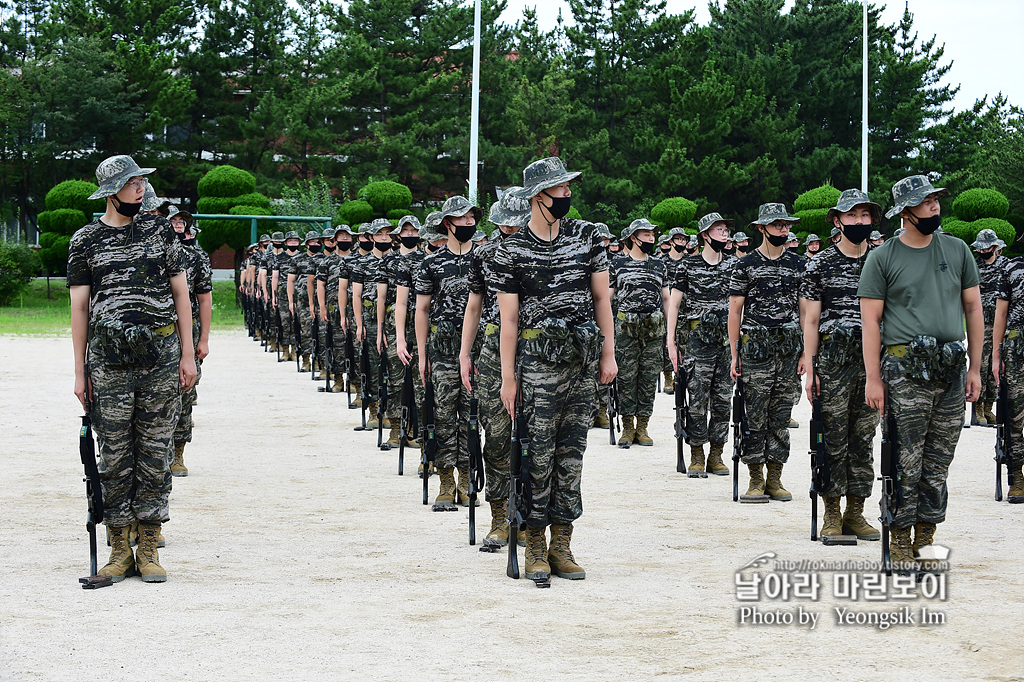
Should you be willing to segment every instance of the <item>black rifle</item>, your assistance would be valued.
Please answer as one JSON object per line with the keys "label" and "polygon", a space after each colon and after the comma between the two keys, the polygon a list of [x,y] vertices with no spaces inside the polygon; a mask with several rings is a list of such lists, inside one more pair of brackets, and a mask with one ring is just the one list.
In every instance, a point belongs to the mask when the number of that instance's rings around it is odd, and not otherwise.
{"label": "black rifle", "polygon": [[316,377],[315,371],[312,370],[315,366],[319,366],[322,371],[323,365],[321,357],[321,350],[319,339],[319,316],[314,308],[312,316],[312,335],[313,349],[311,361],[311,380],[315,381]]}
{"label": "black rifle", "polygon": [[616,445],[616,429],[621,430],[617,423],[619,415],[618,410],[619,408],[617,390],[617,384],[615,380],[610,383],[605,385],[609,424],[609,436],[611,445]]}
{"label": "black rifle", "polygon": [[[739,469],[746,445],[750,435],[748,421],[745,408],[745,401],[742,377],[737,377],[733,400],[732,410],[733,426],[733,501],[738,501],[739,494],[738,489],[738,483]],[[739,363],[740,353],[740,343],[738,339],[736,343],[737,362]]]}
{"label": "black rifle", "polygon": [[295,358],[297,371],[302,372],[300,363],[301,353],[301,332],[298,311],[297,307],[296,310],[291,316],[293,324],[293,330],[295,337]]}
{"label": "black rifle", "polygon": [[811,502],[811,541],[817,541],[817,519],[818,497],[823,495],[831,486],[830,473],[831,462],[824,441],[824,431],[818,373],[817,355],[813,355],[812,360],[812,414],[810,428],[810,436],[809,451],[811,466],[811,483],[809,491]]}
{"label": "black rifle", "polygon": [[334,343],[333,326],[329,310],[326,323],[325,342],[326,347],[323,354],[323,358],[321,366],[325,381],[325,385],[317,390],[328,393],[332,392],[331,381],[334,372],[333,361]]}
{"label": "black rifle", "polygon": [[280,362],[284,361],[281,356],[283,345],[284,347],[283,338],[283,325],[281,319],[281,312],[279,308],[274,308],[273,311],[276,327],[277,353],[277,362]]}
{"label": "black rifle", "polygon": [[675,414],[675,429],[677,464],[676,470],[680,473],[686,473],[684,458],[684,444],[689,442],[689,418],[686,391],[687,385],[685,371],[680,360],[677,369],[674,388]]}
{"label": "black rifle", "polygon": [[367,430],[366,421],[366,414],[370,398],[368,384],[368,378],[371,374],[369,356],[369,342],[365,338],[362,343],[359,373],[360,379],[361,426],[355,427],[355,430],[360,431]]}
{"label": "black rifle", "polygon": [[381,450],[386,451],[391,449],[391,445],[383,440],[383,424],[386,412],[389,406],[388,393],[390,378],[390,370],[386,352],[382,343],[382,347],[378,357],[378,400],[377,405],[378,437],[377,442],[378,446]]}
{"label": "black rifle", "polygon": [[430,470],[436,456],[435,423],[435,399],[433,381],[428,375],[425,382],[425,395],[423,408],[424,412],[424,438],[421,461],[423,471],[422,475],[423,483],[423,494],[422,503],[427,506],[429,497],[428,485]]}
{"label": "black rifle", "polygon": [[880,509],[882,561],[886,575],[892,575],[889,541],[889,531],[899,509],[904,504],[902,486],[902,468],[899,462],[898,437],[895,417],[891,408],[889,391],[886,384],[884,393],[883,412],[881,416],[882,428],[882,436],[880,458],[880,481],[881,495],[879,503]]}
{"label": "black rifle", "polygon": [[995,500],[1001,502],[1003,498],[1002,489],[1002,467],[1006,466],[1008,487],[1012,488],[1014,484],[1014,474],[1011,464],[1012,444],[1010,437],[1012,426],[1012,417],[1005,368],[1002,361],[1003,355],[1001,350],[999,384],[996,405],[996,414],[995,467],[996,480],[995,495]]}
{"label": "black rifle", "polygon": [[400,420],[400,437],[398,467],[398,473],[401,477],[404,473],[404,451],[406,440],[418,436],[418,417],[415,396],[413,371],[412,364],[410,363],[405,365],[401,397]]}
{"label": "black rifle", "polygon": [[472,396],[469,401],[468,430],[468,466],[469,488],[469,545],[476,545],[476,528],[475,511],[478,493],[484,486],[484,474],[479,422],[479,399]]}
{"label": "black rifle", "polygon": [[352,330],[346,331],[344,347],[345,347],[345,386],[347,397],[348,409],[356,409],[357,406],[353,405],[352,399],[351,376],[356,367],[354,344],[352,336]]}
{"label": "black rifle", "polygon": [[[518,561],[517,538],[518,532],[526,529],[526,521],[532,497],[532,488],[530,474],[531,463],[530,440],[527,422],[523,414],[523,392],[521,367],[517,372],[517,394],[512,417],[509,495],[507,506],[508,524],[509,528],[507,576],[514,579],[520,579],[520,570]],[[549,579],[534,579],[536,587],[550,587]]]}
{"label": "black rifle", "polygon": [[113,585],[111,576],[97,575],[98,567],[97,555],[96,524],[102,522],[104,513],[101,484],[96,459],[95,447],[91,426],[89,392],[89,371],[86,365],[85,374],[85,414],[81,417],[82,423],[80,430],[80,458],[84,467],[88,509],[86,526],[89,536],[90,558],[90,575],[79,579],[83,589],[94,589]]}

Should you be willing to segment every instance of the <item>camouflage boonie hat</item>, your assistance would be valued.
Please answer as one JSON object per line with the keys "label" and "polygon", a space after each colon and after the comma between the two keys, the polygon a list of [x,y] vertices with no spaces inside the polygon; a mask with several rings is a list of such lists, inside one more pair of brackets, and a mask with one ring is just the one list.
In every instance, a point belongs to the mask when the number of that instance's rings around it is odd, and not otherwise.
{"label": "camouflage boonie hat", "polygon": [[614,240],[615,238],[611,232],[607,224],[599,222],[595,224],[597,234],[600,238],[605,239]]}
{"label": "camouflage boonie hat", "polygon": [[180,210],[177,205],[171,204],[168,207],[168,213],[167,218],[168,220],[177,214]]}
{"label": "camouflage boonie hat", "polygon": [[436,230],[437,226],[440,224],[441,218],[441,211],[434,211],[427,215],[423,224],[423,228],[428,228]]}
{"label": "camouflage boonie hat", "polygon": [[788,237],[786,243],[787,245],[792,244],[794,243],[799,244],[799,240],[796,234],[791,232]]}
{"label": "camouflage boonie hat", "polygon": [[285,237],[283,232],[279,231],[275,231],[271,236],[271,241],[276,242],[283,241]]}
{"label": "camouflage boonie hat", "polygon": [[976,240],[970,246],[977,250],[983,250],[995,246],[999,248],[1005,248],[1005,244],[992,229],[984,229],[979,232]]}
{"label": "camouflage boonie hat", "polygon": [[734,226],[734,220],[723,218],[717,211],[706,215],[701,218],[698,223],[698,233],[702,233],[709,229],[713,225],[717,222],[724,222],[728,230]]}
{"label": "camouflage boonie hat", "polygon": [[193,215],[189,212],[180,210],[175,212],[174,216],[179,216],[185,221],[185,231],[197,234],[201,231],[195,225],[195,221]]}
{"label": "camouflage boonie hat", "polygon": [[758,218],[750,223],[751,226],[760,226],[767,225],[778,220],[786,221],[794,224],[800,222],[800,218],[795,216],[790,216],[784,203],[766,203],[759,206],[759,213]]}
{"label": "camouflage boonie hat", "polygon": [[335,237],[335,231],[331,228],[325,228],[319,233],[320,239],[328,239],[333,240]]}
{"label": "camouflage boonie hat", "polygon": [[885,218],[892,218],[906,208],[918,206],[930,195],[936,193],[941,197],[949,194],[947,188],[935,188],[925,175],[913,175],[899,181],[891,188],[895,206],[885,213]]}
{"label": "camouflage boonie hat", "polygon": [[369,223],[366,229],[366,234],[375,235],[384,230],[389,232],[395,228],[390,221],[384,218],[378,218]]}
{"label": "camouflage boonie hat", "polygon": [[477,229],[471,238],[471,241],[474,242],[487,239],[487,234],[481,230]]}
{"label": "camouflage boonie hat", "polygon": [[530,220],[531,210],[529,200],[519,195],[522,191],[521,187],[516,186],[505,189],[499,201],[491,205],[488,220],[495,225],[502,225],[520,227],[526,226]]}
{"label": "camouflage boonie hat", "polygon": [[556,157],[548,157],[529,164],[523,171],[524,182],[519,194],[528,200],[546,190],[568,182],[576,180],[581,176],[581,172],[568,172],[560,158]]}
{"label": "camouflage boonie hat", "polygon": [[883,239],[883,235],[878,231],[876,230],[871,232],[868,239],[872,241],[874,240]]}
{"label": "camouflage boonie hat", "polygon": [[428,243],[442,239],[446,239],[445,235],[442,235],[432,228],[425,225],[420,229],[419,236],[422,242]]}
{"label": "camouflage boonie hat", "polygon": [[397,225],[397,229],[401,231],[405,225],[410,225],[418,231],[422,228],[418,219],[415,215],[410,214],[400,218]]}
{"label": "camouflage boonie hat", "polygon": [[688,246],[698,246],[699,244],[697,235],[690,235],[688,243]]}
{"label": "camouflage boonie hat", "polygon": [[837,227],[833,227],[830,233],[830,235],[829,240],[833,239],[842,234],[841,229]]}
{"label": "camouflage boonie hat", "polygon": [[826,217],[828,224],[832,224],[833,218],[840,213],[847,212],[860,205],[867,205],[872,215],[873,224],[878,224],[881,219],[882,209],[880,205],[872,201],[866,193],[858,189],[847,189],[842,192],[835,207],[829,209]]}
{"label": "camouflage boonie hat", "polygon": [[146,187],[143,196],[140,211],[156,211],[163,202],[158,198],[154,188],[151,183],[147,180]]}
{"label": "camouflage boonie hat", "polygon": [[820,242],[822,241],[818,235],[814,233],[809,233],[806,238],[802,245],[806,246],[810,243],[815,241]]}
{"label": "camouflage boonie hat", "polygon": [[267,242],[271,241],[271,238],[269,234],[264,233],[264,234],[260,236],[259,241],[260,243]]}
{"label": "camouflage boonie hat", "polygon": [[297,231],[292,230],[287,232],[284,236],[285,241],[292,239],[300,239],[299,235]]}
{"label": "camouflage boonie hat", "polygon": [[472,212],[475,221],[478,225],[482,217],[482,209],[472,204],[467,198],[457,195],[448,198],[444,203],[440,212],[440,217],[438,221],[438,231],[447,231],[443,226],[444,219],[452,217],[461,217]]}
{"label": "camouflage boonie hat", "polygon": [[321,237],[319,232],[314,230],[306,231],[304,242],[308,242],[314,240],[319,240]]}
{"label": "camouflage boonie hat", "polygon": [[734,242],[738,242],[749,241],[749,237],[743,232],[740,231],[733,234],[732,239]]}
{"label": "camouflage boonie hat", "polygon": [[371,223],[361,223],[356,232],[357,235],[363,235],[369,233],[369,230]]}
{"label": "camouflage boonie hat", "polygon": [[128,155],[118,155],[106,158],[97,166],[96,177],[99,188],[88,197],[89,200],[103,198],[113,195],[120,191],[131,178],[150,174],[155,172],[156,168],[140,168],[136,162]]}
{"label": "camouflage boonie hat", "polygon": [[346,224],[342,224],[334,227],[334,236],[336,240],[338,233],[342,232],[346,233],[351,236],[354,234],[350,226]]}
{"label": "camouflage boonie hat", "polygon": [[680,227],[676,227],[671,229],[668,233],[669,240],[678,237],[683,237],[688,239],[689,235],[688,236],[684,228]]}
{"label": "camouflage boonie hat", "polygon": [[623,229],[620,235],[620,239],[625,240],[634,234],[637,230],[652,230],[656,235],[658,231],[658,227],[652,223],[647,219],[640,218],[633,221],[630,225]]}
{"label": "camouflage boonie hat", "polygon": [[666,234],[661,236],[657,239],[657,243],[659,246],[665,244],[669,241],[670,237]]}

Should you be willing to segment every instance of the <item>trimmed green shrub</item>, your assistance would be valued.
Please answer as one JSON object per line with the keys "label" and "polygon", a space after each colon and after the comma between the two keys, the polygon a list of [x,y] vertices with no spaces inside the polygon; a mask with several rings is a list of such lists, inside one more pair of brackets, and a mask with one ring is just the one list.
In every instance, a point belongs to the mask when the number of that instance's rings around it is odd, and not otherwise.
{"label": "trimmed green shrub", "polygon": [[674,197],[663,200],[650,210],[650,221],[658,225],[662,232],[677,227],[685,227],[693,221],[697,208],[696,203],[682,197]]}
{"label": "trimmed green shrub", "polygon": [[5,242],[0,241],[0,306],[6,306],[13,302],[27,285],[35,273],[39,272],[40,262],[36,253],[24,245]]}
{"label": "trimmed green shrub", "polygon": [[394,209],[389,211],[388,211],[386,216],[388,220],[395,221],[394,223],[397,227],[397,221],[406,216],[406,215],[410,215],[410,211],[406,209]]}
{"label": "trimmed green shrub", "polygon": [[368,184],[357,193],[357,199],[363,200],[372,206],[375,216],[386,216],[391,210],[407,210],[412,203],[412,194],[410,188],[402,184],[391,181],[376,181]]}
{"label": "trimmed green shrub", "polygon": [[82,211],[75,209],[63,208],[44,212],[37,217],[40,232],[50,232],[68,236],[72,235],[79,229],[92,221]]}
{"label": "trimmed green shrub", "polygon": [[199,213],[218,214],[226,214],[231,213],[231,209],[236,206],[245,205],[258,206],[268,210],[270,206],[270,201],[265,195],[258,193],[250,193],[236,197],[201,197],[197,203],[197,209]]}
{"label": "trimmed green shrub", "polygon": [[951,218],[942,220],[942,230],[947,234],[960,238],[969,244],[976,239],[976,231],[973,223],[966,222],[955,218]]}
{"label": "trimmed green shrub", "polygon": [[364,200],[356,200],[344,203],[341,207],[339,211],[342,217],[342,223],[350,225],[353,229],[357,229],[359,224],[372,221],[376,214],[373,206]]}
{"label": "trimmed green shrub", "polygon": [[582,220],[582,216],[578,210],[575,206],[571,206],[566,216],[568,218]]}
{"label": "trimmed green shrub", "polygon": [[[816,208],[814,209],[808,209],[796,212],[795,216],[801,218],[800,222],[795,226],[798,230],[798,235],[801,235],[801,244],[808,233],[816,233],[823,241],[823,243],[827,242],[832,229],[832,225],[828,223],[827,218],[828,208]],[[835,206],[834,201],[831,206]]]}
{"label": "trimmed green shrub", "polygon": [[1009,210],[1009,201],[1003,194],[995,190],[976,188],[964,191],[953,201],[952,210],[958,219],[969,222],[984,218],[992,218],[1001,219],[1005,218]]}
{"label": "trimmed green shrub", "polygon": [[[1009,222],[1003,219],[991,217],[992,218],[981,218],[970,223],[973,233],[971,241],[973,241],[982,230],[987,229],[994,230],[999,238],[1005,242],[1008,248],[1016,240],[1016,231],[1013,225]],[[946,226],[943,226],[944,231]]]}
{"label": "trimmed green shrub", "polygon": [[197,190],[200,197],[236,197],[255,192],[256,186],[255,178],[251,173],[229,165],[222,165],[214,168],[203,176],[198,182]]}
{"label": "trimmed green shrub", "polygon": [[50,275],[66,275],[69,248],[70,236],[58,234],[54,232],[41,233],[39,241],[41,248],[38,255],[42,265]]}
{"label": "trimmed green shrub", "polygon": [[798,196],[793,205],[793,210],[797,212],[796,215],[802,217],[799,212],[817,209],[826,209],[834,207],[842,192],[829,183],[825,183],[823,186],[806,191]]}
{"label": "trimmed green shrub", "polygon": [[45,196],[45,204],[48,211],[63,209],[74,209],[82,212],[91,219],[92,213],[105,211],[106,199],[87,200],[89,196],[98,189],[97,185],[91,182],[76,180],[68,180],[60,183],[52,188]]}

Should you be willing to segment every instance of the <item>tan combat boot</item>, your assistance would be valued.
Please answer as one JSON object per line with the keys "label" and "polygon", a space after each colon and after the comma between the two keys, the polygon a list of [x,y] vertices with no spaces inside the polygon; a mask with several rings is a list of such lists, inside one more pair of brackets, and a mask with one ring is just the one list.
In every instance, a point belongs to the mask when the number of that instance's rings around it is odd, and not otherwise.
{"label": "tan combat boot", "polygon": [[594,426],[598,428],[608,428],[610,424],[607,405],[600,405],[594,420]]}
{"label": "tan combat boot", "polygon": [[[139,523],[136,519],[129,527],[129,545],[134,547],[138,544],[139,530]],[[161,548],[165,547],[165,539],[161,532],[158,537],[158,542],[157,546]],[[107,539],[107,545],[110,546],[110,541],[109,532],[108,530]]]}
{"label": "tan combat boot", "polygon": [[740,496],[740,502],[749,503],[767,503],[769,498],[765,493],[765,481],[763,473],[763,464],[748,464],[748,468],[750,480],[747,492]]}
{"label": "tan combat boot", "polygon": [[674,395],[674,383],[673,372],[670,368],[664,371],[664,387],[663,392],[668,395]]}
{"label": "tan combat boot", "polygon": [[1022,472],[1022,465],[1013,465],[1009,468],[1009,474],[1012,482],[1007,493],[1007,501],[1012,504],[1017,504],[1024,503],[1024,472]]}
{"label": "tan combat boot", "polygon": [[[469,506],[470,485],[469,466],[460,466],[458,470],[457,502],[462,506],[467,507]],[[480,506],[479,493],[474,506]]]}
{"label": "tan combat boot", "polygon": [[376,400],[369,400],[367,407],[367,422],[366,427],[369,429],[374,430],[378,428],[377,407],[378,404]]}
{"label": "tan combat boot", "polygon": [[832,537],[844,535],[840,504],[841,498],[837,497],[824,497],[823,500],[825,509],[824,513],[823,522],[820,534],[821,537]]}
{"label": "tan combat boot", "polygon": [[[943,563],[933,558],[936,555],[925,549],[933,544],[934,536],[936,529],[936,524],[927,522],[920,522],[915,525],[915,535],[913,545],[913,554],[922,570],[932,572],[941,570]],[[923,556],[926,552],[928,556]]]}
{"label": "tan combat boot", "polygon": [[635,436],[635,440],[638,445],[645,446],[653,446],[654,442],[648,433],[649,417],[647,416],[638,416]]}
{"label": "tan combat boot", "polygon": [[401,428],[399,424],[391,423],[390,432],[387,443],[397,448],[401,443]]}
{"label": "tan combat boot", "polygon": [[135,560],[129,544],[129,526],[108,527],[108,541],[111,547],[111,553],[107,564],[98,571],[98,575],[110,576],[114,583],[120,582],[126,577],[135,576],[136,568]]}
{"label": "tan combat boot", "polygon": [[344,377],[344,373],[335,373],[333,378],[332,393],[342,393],[346,392],[345,388]]}
{"label": "tan combat boot", "polygon": [[137,569],[144,582],[165,582],[168,574],[160,564],[157,548],[158,540],[161,533],[161,524],[148,524],[140,522],[139,528],[140,532],[139,545],[136,552]]}
{"label": "tan combat boot", "polygon": [[550,577],[551,568],[548,562],[548,551],[546,533],[546,528],[538,528],[526,527],[525,578],[533,580],[545,580]]}
{"label": "tan combat boot", "polygon": [[842,529],[844,534],[856,535],[859,540],[880,540],[881,536],[880,531],[869,524],[863,515],[865,498],[847,495],[847,505],[842,520]]}
{"label": "tan combat boot", "polygon": [[634,425],[634,416],[623,416],[623,428],[618,443],[618,447],[628,449],[633,442],[636,433]]}
{"label": "tan combat boot", "polygon": [[912,527],[902,529],[890,528],[890,559],[893,571],[900,575],[907,575],[917,570],[917,565],[914,558],[913,542],[911,537]]}
{"label": "tan combat boot", "polygon": [[188,470],[183,461],[183,453],[186,443],[184,442],[174,442],[174,457],[170,467],[170,472],[173,477],[184,477],[188,476]]}
{"label": "tan combat boot", "polygon": [[576,563],[570,547],[573,526],[569,524],[551,524],[551,542],[548,550],[547,559],[552,570],[556,575],[564,579],[575,580],[585,579],[586,575],[585,570]]}
{"label": "tan combat boot", "polygon": [[768,474],[765,486],[765,492],[772,500],[779,501],[792,501],[792,494],[783,487],[781,480],[781,476],[783,469],[783,464],[778,462],[768,461],[767,466]]}
{"label": "tan combat boot", "polygon": [[730,472],[729,467],[723,463],[724,443],[710,443],[710,447],[707,464],[707,471],[712,474],[722,476],[727,476]]}
{"label": "tan combat boot", "polygon": [[982,405],[982,410],[988,425],[995,426],[998,424],[996,416],[993,411],[993,402],[984,402]]}
{"label": "tan combat boot", "polygon": [[310,358],[309,354],[302,354],[302,365],[300,371],[304,372],[308,372],[312,371],[311,366]]}
{"label": "tan combat boot", "polygon": [[491,511],[491,527],[489,532],[483,541],[484,547],[493,548],[499,548],[507,546],[509,535],[509,527],[507,517],[506,504],[506,500],[491,500],[489,503]]}
{"label": "tan combat boot", "polygon": [[440,483],[440,487],[439,492],[432,507],[433,511],[457,511],[458,508],[455,502],[456,486],[453,470],[450,466],[446,468],[437,467],[437,472]]}
{"label": "tan combat boot", "polygon": [[687,470],[687,477],[694,478],[706,477],[705,464],[705,457],[703,449],[703,445],[691,445],[690,449],[691,455],[691,462]]}

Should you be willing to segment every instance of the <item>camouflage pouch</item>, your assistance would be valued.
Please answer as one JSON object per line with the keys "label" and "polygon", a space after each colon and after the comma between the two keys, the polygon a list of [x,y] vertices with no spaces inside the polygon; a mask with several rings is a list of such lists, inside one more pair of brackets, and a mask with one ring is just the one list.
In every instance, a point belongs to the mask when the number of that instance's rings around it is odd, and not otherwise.
{"label": "camouflage pouch", "polygon": [[928,381],[936,380],[938,367],[937,360],[939,349],[939,344],[934,336],[918,335],[907,345],[907,351],[900,365],[902,372],[911,378]]}
{"label": "camouflage pouch", "polygon": [[857,340],[854,334],[854,328],[844,325],[836,328],[825,336],[829,338],[823,338],[819,346],[818,356],[822,363],[831,366],[841,366],[846,364],[847,360],[854,356]]}
{"label": "camouflage pouch", "polygon": [[114,366],[147,368],[155,365],[160,355],[159,337],[148,327],[136,325],[126,325],[120,320],[98,320],[91,329],[90,351],[109,365]]}
{"label": "camouflage pouch", "polygon": [[699,323],[694,330],[695,337],[705,345],[722,345],[727,343],[727,339],[726,328],[721,317],[716,313],[712,311],[705,311],[699,319]]}
{"label": "camouflage pouch", "polygon": [[763,327],[750,327],[743,335],[743,341],[742,345],[743,359],[756,362],[764,361],[773,356],[773,350],[768,337],[768,330]]}
{"label": "camouflage pouch", "polygon": [[781,355],[790,356],[802,353],[803,343],[802,331],[798,323],[791,323],[783,324],[780,331],[780,337],[779,352]]}
{"label": "camouflage pouch", "polygon": [[1021,342],[1022,336],[1018,334],[1009,338],[1004,337],[1004,341],[1002,345],[1004,353],[1008,355],[1013,354],[1020,358],[1024,358],[1024,343]]}
{"label": "camouflage pouch", "polygon": [[439,323],[436,330],[433,334],[432,344],[436,352],[447,357],[458,356],[460,350],[461,338],[453,322],[449,320],[444,320]]}
{"label": "camouflage pouch", "polygon": [[992,306],[983,306],[983,317],[984,323],[986,327],[990,327],[994,324],[996,309],[994,305]]}
{"label": "camouflage pouch", "polygon": [[666,323],[663,311],[658,310],[643,318],[640,330],[644,339],[649,339],[664,336],[666,332]]}
{"label": "camouflage pouch", "polygon": [[546,318],[538,327],[541,331],[540,335],[526,342],[525,349],[529,353],[548,363],[570,362],[573,354],[572,343],[570,339],[570,331],[564,320],[556,318]]}
{"label": "camouflage pouch", "polygon": [[960,340],[943,344],[937,356],[937,375],[940,380],[946,383],[952,383],[958,379],[963,368],[966,356],[966,347]]}
{"label": "camouflage pouch", "polygon": [[604,340],[604,338],[598,326],[593,322],[587,322],[580,325],[576,326],[573,332],[573,343],[578,360],[585,365],[597,360],[600,355]]}

